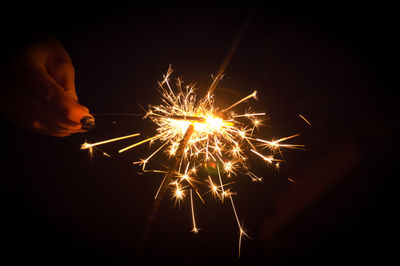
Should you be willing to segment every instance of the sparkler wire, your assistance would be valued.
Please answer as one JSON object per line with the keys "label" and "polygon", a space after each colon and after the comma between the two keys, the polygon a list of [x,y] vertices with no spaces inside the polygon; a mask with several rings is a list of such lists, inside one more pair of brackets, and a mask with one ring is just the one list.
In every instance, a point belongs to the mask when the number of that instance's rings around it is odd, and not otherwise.
{"label": "sparkler wire", "polygon": [[233,56],[236,51],[239,44],[242,38],[242,37],[254,15],[254,10],[252,10],[249,14],[245,21],[236,35],[224,59],[221,64],[213,81],[208,92],[212,94],[217,87],[224,74],[225,71]]}

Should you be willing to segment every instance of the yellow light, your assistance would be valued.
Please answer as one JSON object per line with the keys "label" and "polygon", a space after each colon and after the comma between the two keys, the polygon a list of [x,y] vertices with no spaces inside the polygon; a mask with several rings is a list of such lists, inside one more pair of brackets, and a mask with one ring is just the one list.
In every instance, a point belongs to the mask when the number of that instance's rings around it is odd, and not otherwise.
{"label": "yellow light", "polygon": [[[142,166],[143,172],[163,173],[165,175],[156,194],[156,199],[161,189],[171,184],[172,197],[178,203],[185,198],[185,188],[190,186],[190,198],[194,233],[198,233],[194,213],[192,188],[204,204],[201,193],[194,183],[205,183],[200,179],[208,175],[209,187],[208,192],[223,202],[226,197],[230,199],[239,230],[239,255],[242,238],[247,235],[239,220],[232,198],[235,193],[229,186],[235,181],[226,181],[231,175],[241,173],[246,175],[256,182],[261,182],[262,179],[251,172],[247,153],[252,152],[267,163],[279,169],[281,160],[273,156],[282,156],[280,148],[302,148],[303,145],[286,144],[282,142],[298,136],[298,134],[276,140],[269,141],[253,136],[263,124],[265,113],[248,112],[235,114],[233,108],[251,99],[258,99],[256,91],[222,110],[216,107],[212,86],[203,98],[199,97],[194,93],[196,89],[194,84],[182,86],[183,82],[178,78],[176,85],[178,90],[173,90],[169,81],[172,71],[170,67],[159,83],[162,104],[149,107],[144,117],[149,119],[156,124],[156,133],[152,136],[119,150],[119,154],[144,143],[149,143],[153,145],[161,144],[151,151],[151,155],[146,158],[134,163]],[[162,153],[174,158],[180,165],[172,171],[167,169],[154,169],[150,170],[144,169]],[[95,146],[140,135],[138,133],[126,136],[90,144],[86,142],[82,144],[81,149],[87,149],[92,153]],[[197,172],[196,168],[202,165],[214,165],[214,167],[205,168],[206,174],[202,171]],[[210,175],[214,175],[218,185],[214,184]],[[263,155],[267,151],[268,155]],[[307,122],[305,118],[299,115]],[[190,134],[186,133],[190,130]]]}
{"label": "yellow light", "polygon": [[220,118],[209,115],[209,116],[206,117],[206,122],[211,132],[213,132],[221,129],[224,124],[223,120]]}
{"label": "yellow light", "polygon": [[178,199],[183,199],[184,194],[182,189],[180,188],[176,188],[175,193],[175,197]]}

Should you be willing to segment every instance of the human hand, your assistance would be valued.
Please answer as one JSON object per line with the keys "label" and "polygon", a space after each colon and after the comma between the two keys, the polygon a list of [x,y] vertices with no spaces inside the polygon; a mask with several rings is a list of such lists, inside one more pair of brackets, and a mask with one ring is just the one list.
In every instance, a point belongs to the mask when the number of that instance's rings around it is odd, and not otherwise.
{"label": "human hand", "polygon": [[74,133],[84,132],[94,127],[94,118],[89,114],[89,110],[78,103],[78,98],[75,89],[75,72],[70,57],[62,45],[55,37],[49,36],[45,36],[25,47],[11,57],[1,70],[0,77],[0,85],[2,88],[2,98],[0,101],[0,114],[7,119],[22,127],[32,131],[54,136],[61,137],[69,136]]}

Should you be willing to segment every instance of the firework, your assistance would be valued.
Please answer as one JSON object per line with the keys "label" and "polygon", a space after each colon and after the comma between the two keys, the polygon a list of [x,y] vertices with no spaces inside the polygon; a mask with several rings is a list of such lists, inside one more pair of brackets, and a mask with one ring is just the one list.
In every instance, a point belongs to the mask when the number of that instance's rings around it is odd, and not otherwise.
{"label": "firework", "polygon": [[[215,97],[214,92],[216,84],[222,75],[215,76],[212,84],[203,97],[199,97],[194,84],[185,85],[181,79],[177,78],[175,84],[171,86],[171,75],[173,71],[171,66],[158,84],[162,104],[149,106],[143,118],[149,119],[156,125],[155,134],[119,150],[122,153],[142,144],[149,143],[156,146],[149,156],[133,163],[141,166],[143,172],[163,173],[164,177],[155,196],[156,203],[154,209],[156,210],[161,200],[168,190],[172,192],[172,197],[178,204],[185,199],[189,191],[193,227],[191,232],[198,233],[199,229],[196,223],[193,200],[194,191],[203,203],[205,194],[210,193],[214,198],[223,202],[227,199],[230,200],[239,232],[239,244],[238,249],[240,257],[242,238],[248,236],[240,220],[232,197],[237,193],[231,188],[238,176],[248,176],[252,182],[261,182],[262,178],[251,172],[249,154],[254,154],[269,165],[277,168],[283,160],[281,148],[302,148],[304,145],[288,144],[284,142],[298,136],[297,134],[275,140],[266,140],[257,136],[258,128],[264,125],[266,113],[254,112],[236,113],[235,108],[244,102],[257,99],[257,90],[226,108],[221,110],[215,105]],[[168,169],[148,169],[149,161],[160,156],[165,156],[172,159]],[[139,136],[139,132],[135,134],[90,144],[86,142],[82,145],[81,149],[91,149],[96,146],[118,140]],[[200,168],[213,170],[207,172],[199,171]]]}

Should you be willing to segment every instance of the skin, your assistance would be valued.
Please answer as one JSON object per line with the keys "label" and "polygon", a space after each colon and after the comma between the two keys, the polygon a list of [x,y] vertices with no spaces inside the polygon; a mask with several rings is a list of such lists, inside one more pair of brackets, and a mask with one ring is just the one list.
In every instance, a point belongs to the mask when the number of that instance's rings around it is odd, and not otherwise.
{"label": "skin", "polygon": [[83,117],[87,116],[91,116],[88,109],[78,103],[78,99],[75,88],[75,72],[70,57],[60,42],[55,38],[51,36],[44,36],[26,46],[15,53],[7,60],[1,70],[0,77],[2,96],[0,100],[0,115],[20,126],[31,131],[59,137],[63,137],[68,136],[74,133],[85,132],[80,122]]}

